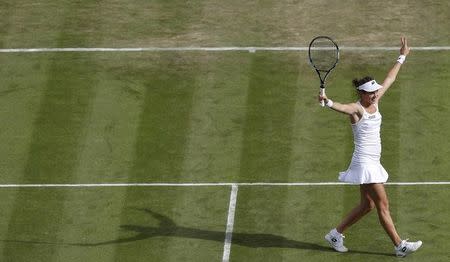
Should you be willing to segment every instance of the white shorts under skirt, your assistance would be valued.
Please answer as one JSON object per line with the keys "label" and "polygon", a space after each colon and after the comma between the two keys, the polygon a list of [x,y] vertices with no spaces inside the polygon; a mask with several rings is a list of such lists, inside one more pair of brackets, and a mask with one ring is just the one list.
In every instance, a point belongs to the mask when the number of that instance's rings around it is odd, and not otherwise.
{"label": "white shorts under skirt", "polygon": [[339,173],[339,180],[342,182],[356,184],[385,183],[388,179],[388,174],[380,162],[360,163],[352,161],[352,162],[347,170]]}

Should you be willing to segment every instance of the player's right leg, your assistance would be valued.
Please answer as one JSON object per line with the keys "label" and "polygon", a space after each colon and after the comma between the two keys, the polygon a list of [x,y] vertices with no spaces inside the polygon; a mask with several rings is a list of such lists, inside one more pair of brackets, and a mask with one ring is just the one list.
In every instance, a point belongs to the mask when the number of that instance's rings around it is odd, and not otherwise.
{"label": "player's right leg", "polygon": [[369,193],[365,185],[360,185],[360,203],[347,214],[341,222],[336,228],[338,232],[343,232],[352,225],[354,224],[371,211],[375,206],[374,202],[371,198]]}
{"label": "player's right leg", "polygon": [[343,231],[361,219],[365,215],[371,211],[375,207],[374,203],[365,187],[364,188],[362,184],[360,187],[360,203],[354,208],[350,212],[335,229],[331,230],[325,237],[329,244],[334,249],[339,252],[347,252],[348,250],[344,245],[344,235],[341,233],[345,232]]}

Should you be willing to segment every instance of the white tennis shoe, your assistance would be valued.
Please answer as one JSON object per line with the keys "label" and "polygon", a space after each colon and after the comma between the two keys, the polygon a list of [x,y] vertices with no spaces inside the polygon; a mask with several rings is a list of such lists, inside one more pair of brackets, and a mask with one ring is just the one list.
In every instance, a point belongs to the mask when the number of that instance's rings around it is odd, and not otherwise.
{"label": "white tennis shoe", "polygon": [[402,240],[400,244],[395,248],[397,258],[398,257],[404,257],[409,254],[414,252],[420,248],[422,244],[422,241],[412,242],[407,242],[408,239],[404,240]]}
{"label": "white tennis shoe", "polygon": [[325,238],[328,242],[330,246],[334,249],[339,252],[347,252],[348,250],[344,245],[344,240],[345,236],[337,231],[338,230],[334,229],[329,232],[329,233],[325,235]]}

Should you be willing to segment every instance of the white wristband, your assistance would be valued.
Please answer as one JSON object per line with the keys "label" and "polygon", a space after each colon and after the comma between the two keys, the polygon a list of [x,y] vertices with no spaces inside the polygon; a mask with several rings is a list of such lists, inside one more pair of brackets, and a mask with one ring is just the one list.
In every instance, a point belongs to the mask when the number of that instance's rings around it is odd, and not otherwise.
{"label": "white wristband", "polygon": [[404,55],[400,55],[397,60],[397,62],[400,62],[398,63],[403,64],[405,62],[406,58],[406,56]]}
{"label": "white wristband", "polygon": [[326,106],[330,108],[332,107],[334,103],[331,99],[327,99]]}

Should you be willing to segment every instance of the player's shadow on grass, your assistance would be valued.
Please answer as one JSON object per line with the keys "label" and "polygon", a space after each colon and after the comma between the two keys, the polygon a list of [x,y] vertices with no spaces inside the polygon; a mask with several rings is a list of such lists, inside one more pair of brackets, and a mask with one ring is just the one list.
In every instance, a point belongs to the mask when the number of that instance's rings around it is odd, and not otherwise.
{"label": "player's shadow on grass", "polygon": [[[108,241],[93,243],[76,244],[80,246],[97,246],[128,243],[136,241],[165,236],[209,240],[223,243],[225,239],[225,232],[219,231],[205,230],[180,226],[175,223],[172,219],[148,209],[136,209],[150,215],[159,221],[159,227],[134,225],[121,225],[120,227],[125,230],[137,233],[135,236]],[[285,248],[304,249],[331,252],[336,252],[329,247],[311,243],[288,239],[282,236],[272,234],[252,233],[254,234],[233,232],[232,237],[232,244],[254,248]],[[392,256],[392,254],[381,253],[360,251],[351,251],[350,253],[381,255],[387,255]]]}

